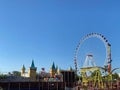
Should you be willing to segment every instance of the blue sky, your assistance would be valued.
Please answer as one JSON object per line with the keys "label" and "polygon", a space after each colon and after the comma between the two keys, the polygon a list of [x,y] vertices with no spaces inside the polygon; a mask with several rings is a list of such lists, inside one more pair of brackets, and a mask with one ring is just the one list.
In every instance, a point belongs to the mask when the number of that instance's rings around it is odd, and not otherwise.
{"label": "blue sky", "polygon": [[[69,0],[48,0],[50,1],[38,0],[2,0],[0,3],[0,72],[7,72],[15,70],[20,70],[23,64],[25,65],[26,69],[28,69],[33,59],[34,59],[35,64],[39,71],[43,66],[48,71],[53,61],[62,69],[66,69],[70,66],[74,67],[74,62],[73,58],[75,49],[81,38],[88,33],[95,32],[103,34],[108,40],[111,43],[112,57],[113,62],[112,63],[113,68],[116,67],[120,67],[120,53],[119,55],[120,47],[119,49],[120,43],[119,39],[120,37],[120,4],[119,6],[120,1],[104,0],[75,0],[77,1]],[[94,56],[97,65],[103,65],[105,57],[105,49],[104,44],[100,40],[95,38],[92,38],[85,41],[81,46],[79,53],[79,57],[78,64],[80,65],[82,60],[83,63],[87,53],[92,52]]]}

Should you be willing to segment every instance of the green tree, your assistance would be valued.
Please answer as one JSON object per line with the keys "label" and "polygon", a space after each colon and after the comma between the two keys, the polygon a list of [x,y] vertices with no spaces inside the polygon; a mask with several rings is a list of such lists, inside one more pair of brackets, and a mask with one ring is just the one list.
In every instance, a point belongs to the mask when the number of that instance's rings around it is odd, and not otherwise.
{"label": "green tree", "polygon": [[21,76],[21,72],[17,71],[14,71],[11,73],[15,76]]}
{"label": "green tree", "polygon": [[7,77],[7,75],[1,74],[0,75],[0,80],[6,79]]}
{"label": "green tree", "polygon": [[76,81],[80,81],[78,80],[82,81],[82,76],[78,75],[76,75],[75,78]]}
{"label": "green tree", "polygon": [[119,79],[119,75],[117,73],[113,73],[115,74],[112,74],[112,79],[115,80]]}

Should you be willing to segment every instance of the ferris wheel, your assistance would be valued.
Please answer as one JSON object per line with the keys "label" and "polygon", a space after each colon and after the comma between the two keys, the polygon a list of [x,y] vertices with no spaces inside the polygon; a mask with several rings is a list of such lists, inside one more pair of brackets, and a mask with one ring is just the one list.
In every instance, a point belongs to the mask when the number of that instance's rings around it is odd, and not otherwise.
{"label": "ferris wheel", "polygon": [[96,33],[91,33],[89,34],[88,34],[81,39],[78,44],[75,50],[75,54],[74,59],[75,68],[76,74],[79,70],[78,69],[78,62],[77,64],[78,60],[78,53],[80,50],[81,44],[85,42],[87,39],[92,38],[97,38],[101,40],[104,44],[106,49],[106,59],[105,59],[107,63],[107,65],[106,65],[108,73],[112,72],[111,71],[111,60],[112,62],[111,57],[111,46],[108,41],[102,34]]}

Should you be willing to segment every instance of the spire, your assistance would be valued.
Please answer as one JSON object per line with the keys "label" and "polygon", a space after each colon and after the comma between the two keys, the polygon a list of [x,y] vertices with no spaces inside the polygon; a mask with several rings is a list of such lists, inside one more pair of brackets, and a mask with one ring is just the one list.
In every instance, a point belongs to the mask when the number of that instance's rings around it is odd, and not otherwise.
{"label": "spire", "polygon": [[53,61],[52,68],[54,71],[55,69],[55,65]]}
{"label": "spire", "polygon": [[34,68],[36,68],[34,64],[34,60],[32,60],[32,63],[30,68],[36,69]]}
{"label": "spire", "polygon": [[22,69],[26,70],[25,69],[25,66],[23,65]]}
{"label": "spire", "polygon": [[58,65],[56,65],[56,73],[58,69]]}

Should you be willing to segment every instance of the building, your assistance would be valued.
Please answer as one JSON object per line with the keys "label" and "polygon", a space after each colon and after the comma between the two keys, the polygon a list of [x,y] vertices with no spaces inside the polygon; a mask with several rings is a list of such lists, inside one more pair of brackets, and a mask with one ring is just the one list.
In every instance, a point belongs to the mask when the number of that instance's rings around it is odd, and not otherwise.
{"label": "building", "polygon": [[21,76],[24,77],[29,77],[31,81],[32,80],[35,81],[36,79],[37,74],[36,73],[37,68],[36,68],[34,64],[34,60],[32,60],[32,63],[28,71],[29,72],[25,72],[25,69],[26,71],[24,64],[21,70]]}
{"label": "building", "polygon": [[53,63],[50,69],[50,77],[54,77],[56,73],[56,70],[54,62]]}

